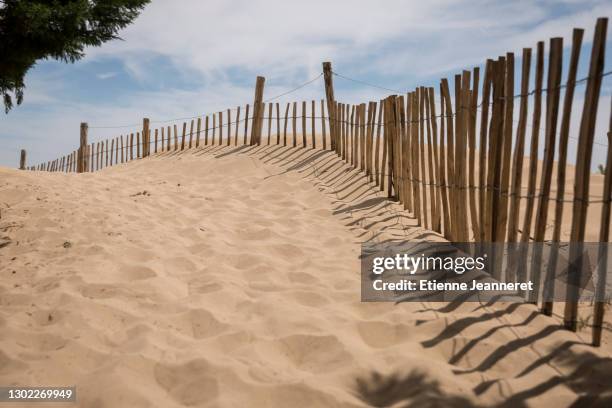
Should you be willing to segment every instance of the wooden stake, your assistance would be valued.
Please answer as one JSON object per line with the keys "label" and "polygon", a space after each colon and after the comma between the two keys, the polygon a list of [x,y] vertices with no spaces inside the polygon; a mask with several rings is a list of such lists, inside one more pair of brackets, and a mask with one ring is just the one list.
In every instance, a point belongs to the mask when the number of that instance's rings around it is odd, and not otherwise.
{"label": "wooden stake", "polygon": [[605,297],[606,293],[606,278],[607,276],[609,231],[610,221],[610,207],[612,195],[612,111],[611,109],[608,134],[608,145],[606,166],[606,170],[604,180],[604,186],[599,239],[598,268],[598,277],[596,285],[596,289],[592,337],[592,344],[598,348],[601,343],[602,334],[606,301]]}
{"label": "wooden stake", "polygon": [[258,146],[261,142],[261,133],[263,113],[264,108],[262,104],[263,94],[264,90],[265,78],[260,76],[258,76],[256,80],[254,102],[253,121],[251,133],[251,145],[257,144]]}
{"label": "wooden stake", "polygon": [[572,226],[570,238],[570,268],[568,274],[568,280],[564,319],[565,327],[573,331],[577,330],[578,305],[577,301],[582,272],[577,262],[582,253],[582,245],[584,241],[589,192],[590,168],[597,112],[603,73],[605,57],[605,47],[608,18],[598,18],[592,48],[589,73],[580,127],[576,167],[576,175],[574,189],[574,199],[572,217]]}
{"label": "wooden stake", "polygon": [[487,213],[486,208],[487,176],[487,141],[489,118],[489,114],[490,96],[493,79],[493,60],[488,59],[485,68],[485,74],[483,82],[483,89],[481,115],[479,150],[479,227],[479,233],[478,242],[484,242],[486,233],[485,218]]}
{"label": "wooden stake", "polygon": [[246,106],[245,119],[244,134],[243,145],[246,145],[247,143],[247,133],[248,129],[249,113],[250,106],[248,103]]}
{"label": "wooden stake", "polygon": [[270,145],[271,141],[272,118],[273,114],[273,104],[271,103],[269,103],[268,114],[268,136],[267,145]]}
{"label": "wooden stake", "polygon": [[239,106],[237,107],[236,122],[235,130],[234,145],[237,146],[238,146],[238,136],[240,120],[240,115],[241,107]]}
{"label": "wooden stake", "polygon": [[[563,114],[561,124],[557,165],[557,191],[555,207],[554,224],[552,242],[557,243],[560,241],[561,229],[563,225],[563,214],[566,177],[567,149],[569,134],[573,99],[578,65],[584,30],[580,29],[574,29],[573,34],[572,49],[566,86],[563,109]],[[551,316],[553,309],[554,286],[558,257],[558,246],[553,245],[548,264],[546,277],[544,283],[543,294],[543,303],[542,312],[547,315]],[[607,244],[607,237],[605,241]]]}
{"label": "wooden stake", "polygon": [[[563,38],[552,38],[550,44],[549,66],[548,75],[546,109],[546,128],[544,156],[542,167],[542,174],[540,180],[540,189],[537,209],[536,214],[536,221],[534,233],[534,241],[537,243],[544,242],[546,230],[546,225],[549,205],[550,189],[554,157],[558,114],[562,64],[563,42]],[[539,244],[534,249],[531,266],[531,279],[533,282],[533,291],[531,291],[530,301],[537,303],[539,296],[539,291],[541,283],[541,268],[542,250]]]}
{"label": "wooden stake", "polygon": [[276,108],[276,126],[277,136],[277,140],[276,144],[279,145],[280,143],[280,134],[281,136],[280,127],[280,108],[279,103],[277,103],[275,104]]}
{"label": "wooden stake", "polygon": [[288,118],[290,106],[290,103],[287,103],[286,108],[284,120],[284,124],[283,141],[283,146],[287,146],[287,136]]}
{"label": "wooden stake", "polygon": [[212,131],[211,146],[214,146],[215,144],[216,130],[216,113],[213,113],[212,118],[213,118],[212,123]]}
{"label": "wooden stake", "polygon": [[293,147],[296,147],[297,143],[297,135],[296,133],[297,129],[296,118],[297,106],[297,102],[293,102],[292,115],[292,125],[293,143]]}
{"label": "wooden stake", "polygon": [[150,131],[149,126],[150,122],[148,118],[144,118],[143,121],[143,125],[142,136],[143,146],[142,157],[146,157],[150,155]]}
{"label": "wooden stake", "polygon": [[190,123],[189,139],[189,143],[188,148],[190,149],[192,148],[192,144],[194,131],[194,120],[192,119]]}
{"label": "wooden stake", "polygon": [[316,114],[315,110],[316,110],[315,106],[315,102],[313,99],[311,102],[311,128],[312,144],[312,148],[314,149],[316,148],[315,131],[315,118]]}
{"label": "wooden stake", "polygon": [[375,150],[374,154],[375,158],[375,169],[376,185],[379,185],[382,181],[381,168],[380,162],[381,158],[380,155],[381,135],[381,131],[382,127],[383,117],[382,118],[383,112],[384,102],[380,100],[379,105],[378,116],[377,131],[375,145]]}
{"label": "wooden stake", "polygon": [[[201,117],[198,117],[197,122],[197,127],[196,142],[195,147],[198,148],[200,144],[201,127],[202,123]],[[162,129],[162,140],[163,138],[163,127]],[[157,139],[157,134],[156,137]]]}
{"label": "wooden stake", "polygon": [[[515,242],[518,234],[518,217],[519,213],[522,178],[525,139],[529,98],[529,90],[531,59],[531,48],[524,48],[522,55],[521,91],[518,126],[513,161],[513,171],[511,188],[510,192],[511,198],[508,226],[507,242],[511,243]],[[514,277],[513,268],[508,267],[509,274],[508,279],[510,282]],[[508,262],[512,262],[514,257],[510,257]]]}
{"label": "wooden stake", "polygon": [[26,150],[24,149],[22,149],[20,153],[20,164],[19,169],[21,170],[25,170],[26,164]]}
{"label": "wooden stake", "polygon": [[333,82],[331,62],[323,62],[323,72],[327,105],[329,117],[331,146],[331,150],[336,150],[336,140],[338,137],[336,130],[336,119],[334,106],[335,102]]}
{"label": "wooden stake", "polygon": [[84,122],[80,124],[80,146],[78,152],[77,172],[82,173],[87,171],[87,155],[86,151],[88,144],[87,138],[88,134],[88,124]]}
{"label": "wooden stake", "polygon": [[306,110],[306,101],[302,101],[302,119],[301,123],[302,129],[302,136],[303,146],[301,147],[305,148],[306,146],[306,115],[307,117]]}
{"label": "wooden stake", "polygon": [[227,109],[227,123],[228,121],[227,128],[227,146],[230,146],[231,142],[231,110],[229,109]]}

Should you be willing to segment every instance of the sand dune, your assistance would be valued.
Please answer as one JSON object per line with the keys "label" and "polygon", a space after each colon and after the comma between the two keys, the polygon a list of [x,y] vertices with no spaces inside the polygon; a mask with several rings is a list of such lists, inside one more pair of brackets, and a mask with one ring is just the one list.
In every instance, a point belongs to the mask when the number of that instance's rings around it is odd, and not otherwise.
{"label": "sand dune", "polygon": [[258,147],[215,147],[163,154],[89,174],[36,173],[0,168],[0,385],[77,385],[78,407],[101,407],[270,406],[286,407],[381,406],[423,407],[452,406],[611,406],[612,348],[608,331],[601,349],[588,347],[589,333],[571,333],[558,329],[558,318],[543,317],[531,304],[360,303],[359,244],[365,240],[413,239],[442,239],[435,234],[415,226],[414,220],[328,151],[264,146]]}

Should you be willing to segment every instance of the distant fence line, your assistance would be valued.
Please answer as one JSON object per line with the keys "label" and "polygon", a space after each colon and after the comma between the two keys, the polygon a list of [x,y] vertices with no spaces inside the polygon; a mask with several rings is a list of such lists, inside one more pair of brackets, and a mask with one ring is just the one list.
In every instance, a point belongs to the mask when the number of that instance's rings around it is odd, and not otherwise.
{"label": "distant fence line", "polygon": [[[597,111],[604,72],[604,57],[608,18],[599,18],[596,23],[588,76],[576,79],[584,31],[574,28],[566,83],[562,83],[563,38],[551,38],[545,87],[545,43],[538,41],[535,56],[535,89],[529,90],[532,62],[532,48],[523,48],[519,93],[515,95],[515,58],[513,53],[487,60],[482,78],[479,67],[454,75],[454,90],[445,77],[439,84],[440,105],[436,104],[434,87],[419,87],[405,94],[389,96],[380,101],[352,105],[339,102],[334,95],[333,76],[350,79],[331,70],[331,63],[324,62],[322,75],[325,83],[325,101],[288,102],[282,111],[280,104],[263,101],[264,78],[257,77],[253,111],[246,104],[243,119],[239,106],[233,118],[230,109],[195,119],[183,123],[181,133],[176,125],[160,127],[151,134],[148,119],[143,119],[142,131],[100,142],[87,144],[87,124],[81,124],[81,146],[66,156],[28,168],[45,171],[90,172],[157,153],[213,145],[251,145],[274,144],[330,149],[344,161],[363,172],[367,179],[413,215],[423,227],[434,230],[453,242],[544,242],[550,202],[554,202],[554,226],[550,241],[560,242],[564,204],[572,203],[570,258],[578,258],[584,241],[588,204],[602,203],[599,242],[609,242],[610,207],[612,184],[612,143],[608,142],[603,197],[592,200],[589,194],[591,161]],[[587,84],[578,135],[574,190],[570,200],[565,198],[567,151],[575,86],[583,83]],[[505,276],[493,276],[497,279],[531,279],[539,290],[543,278],[525,264],[527,257],[517,253],[519,261],[506,269]],[[600,345],[605,305],[601,300],[594,304],[593,345]],[[574,332],[577,328],[577,302],[565,301],[564,326]],[[581,268],[570,269],[567,299],[578,299],[574,292],[582,278]],[[596,288],[602,294],[606,286],[606,261],[599,264]],[[542,164],[538,165],[538,150],[541,126],[544,130],[544,153]],[[554,159],[557,148],[556,194],[551,193]],[[553,302],[542,301],[542,313],[552,315]],[[530,120],[530,148],[526,156],[525,143]],[[515,98],[520,100],[516,130],[514,104]],[[554,257],[546,273],[554,273],[556,266]],[[529,95],[535,97],[529,119]],[[524,159],[528,161],[528,175],[523,175]],[[527,181],[526,194],[521,193],[524,177]],[[612,115],[607,139],[612,140]],[[21,168],[25,168],[25,153],[22,154]],[[560,89],[565,89],[563,104],[560,95]],[[535,264],[540,258],[536,255],[531,258]],[[519,213],[522,204],[524,208],[522,220]],[[539,188],[537,181],[538,167],[540,171]]]}

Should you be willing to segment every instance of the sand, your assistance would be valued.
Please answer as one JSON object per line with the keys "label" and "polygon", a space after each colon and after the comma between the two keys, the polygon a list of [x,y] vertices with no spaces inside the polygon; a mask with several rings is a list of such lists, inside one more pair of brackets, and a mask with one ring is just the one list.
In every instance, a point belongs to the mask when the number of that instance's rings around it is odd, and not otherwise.
{"label": "sand", "polygon": [[442,239],[434,233],[415,227],[414,220],[328,151],[264,146],[257,148],[218,147],[163,154],[89,174],[37,173],[0,168],[0,385],[43,386],[77,386],[78,407],[353,407],[368,406],[427,407],[499,406],[522,407],[611,406],[612,343],[609,329],[599,350],[588,346],[590,331],[572,333],[559,329],[559,318],[542,316],[533,305],[460,303],[360,303],[359,243],[392,239]]}

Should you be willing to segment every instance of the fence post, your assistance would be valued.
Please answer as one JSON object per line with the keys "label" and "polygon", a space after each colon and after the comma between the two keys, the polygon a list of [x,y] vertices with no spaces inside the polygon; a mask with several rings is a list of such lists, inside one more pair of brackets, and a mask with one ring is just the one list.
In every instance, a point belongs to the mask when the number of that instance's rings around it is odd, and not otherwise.
{"label": "fence post", "polygon": [[328,112],[330,132],[330,148],[335,151],[336,147],[336,141],[337,135],[336,131],[335,114],[335,110],[333,109],[333,105],[335,101],[333,83],[331,62],[323,62],[323,71],[326,97]]}
{"label": "fence post", "polygon": [[259,75],[256,80],[255,94],[254,98],[253,111],[253,117],[252,124],[250,145],[260,144],[261,127],[263,123],[262,118],[262,103],[265,80],[265,78]]}
{"label": "fence post", "polygon": [[567,291],[564,315],[564,326],[572,331],[577,331],[578,306],[579,286],[581,281],[582,271],[578,261],[581,257],[585,235],[589,192],[591,158],[595,133],[595,124],[604,68],[604,61],[608,18],[599,18],[597,21],[592,48],[588,80],[580,126],[576,165],[574,189],[574,198],[570,239],[570,267],[568,273]]}
{"label": "fence post", "polygon": [[143,158],[149,156],[150,149],[150,145],[149,122],[150,124],[149,118],[143,118],[142,142],[143,143],[142,156]]}
{"label": "fence post", "polygon": [[82,173],[87,171],[87,156],[86,149],[88,144],[87,140],[88,132],[88,127],[87,123],[83,122],[80,125],[80,146],[78,151],[77,168],[77,173]]}
{"label": "fence post", "polygon": [[603,199],[601,217],[598,254],[598,279],[596,285],[596,290],[592,336],[592,344],[598,348],[601,344],[601,340],[603,327],[605,308],[605,296],[608,250],[610,215],[610,201],[612,186],[612,111],[611,111],[608,134],[608,145],[606,166],[604,182]]}
{"label": "fence post", "polygon": [[21,170],[25,170],[26,166],[25,167],[26,159],[26,151],[25,149],[21,149],[20,158],[20,164],[19,169]]}

